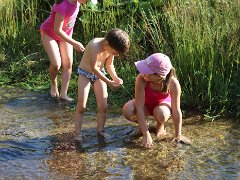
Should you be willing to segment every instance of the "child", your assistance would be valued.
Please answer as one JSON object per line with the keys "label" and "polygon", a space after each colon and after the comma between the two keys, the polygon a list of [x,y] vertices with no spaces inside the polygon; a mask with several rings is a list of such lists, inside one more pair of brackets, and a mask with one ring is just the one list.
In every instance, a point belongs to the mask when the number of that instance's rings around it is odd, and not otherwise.
{"label": "child", "polygon": [[[81,139],[80,133],[83,119],[83,115],[86,109],[86,105],[90,88],[91,82],[93,85],[94,91],[96,98],[98,110],[97,115],[97,134],[104,137],[104,127],[106,118],[108,93],[107,92],[107,85],[112,89],[117,89],[122,83],[123,85],[123,80],[118,77],[115,70],[113,62],[115,56],[119,56],[119,54],[125,54],[129,49],[130,44],[128,34],[122,30],[115,28],[108,32],[105,38],[95,38],[89,42],[86,48],[78,69],[78,75],[79,73],[78,82],[78,102],[75,114],[75,131],[76,139],[82,140]],[[112,80],[111,80],[105,76],[104,66],[105,66]]]}
{"label": "child", "polygon": [[123,113],[126,118],[131,121],[139,124],[141,131],[143,135],[143,141],[142,146],[148,148],[152,147],[153,143],[152,138],[148,130],[148,125],[145,120],[145,116],[153,116],[157,123],[156,129],[157,137],[160,137],[166,135],[166,131],[164,128],[164,123],[170,118],[171,113],[175,129],[175,140],[179,142],[190,143],[190,140],[182,135],[181,136],[182,120],[182,115],[180,107],[180,100],[181,90],[179,82],[175,74],[175,70],[172,66],[169,57],[161,53],[155,53],[143,60],[134,63],[140,73],[136,78],[135,89],[135,99],[128,101],[123,107]]}
{"label": "child", "polygon": [[[49,58],[50,62],[50,66],[49,71],[50,71],[51,87],[50,93],[52,97],[59,97],[63,99],[68,101],[72,101],[72,98],[68,97],[67,93],[70,79],[72,71],[73,55],[73,47],[80,52],[84,51],[84,46],[79,42],[73,39],[72,40],[73,29],[79,10],[80,3],[86,3],[87,0],[56,0],[56,3],[53,5],[52,10],[50,15],[40,27],[42,43],[45,50]],[[61,90],[59,95],[57,84],[57,74],[62,64],[61,83]]]}

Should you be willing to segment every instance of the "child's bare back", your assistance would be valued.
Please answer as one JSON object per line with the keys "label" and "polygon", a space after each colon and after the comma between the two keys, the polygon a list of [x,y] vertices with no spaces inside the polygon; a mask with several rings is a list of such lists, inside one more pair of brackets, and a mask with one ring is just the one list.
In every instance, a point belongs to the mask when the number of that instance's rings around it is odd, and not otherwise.
{"label": "child's bare back", "polygon": [[92,64],[95,60],[97,64],[97,65],[101,71],[105,63],[107,58],[112,55],[108,54],[110,53],[104,49],[106,41],[105,38],[95,38],[91,40],[86,47],[85,51],[80,63],[79,67],[89,72],[93,73],[92,68]]}

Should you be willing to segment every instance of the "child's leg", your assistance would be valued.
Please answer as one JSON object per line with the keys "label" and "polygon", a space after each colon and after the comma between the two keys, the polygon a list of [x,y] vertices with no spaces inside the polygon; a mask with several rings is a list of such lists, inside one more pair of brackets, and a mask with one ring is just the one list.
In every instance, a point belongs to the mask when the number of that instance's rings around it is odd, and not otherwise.
{"label": "child's leg", "polygon": [[79,74],[78,81],[78,101],[75,113],[75,134],[77,137],[80,133],[82,125],[83,117],[83,115],[86,109],[87,100],[88,98],[89,92],[91,85],[90,80],[84,76],[80,75]]}
{"label": "child's leg", "polygon": [[[136,99],[133,99],[131,100],[126,103],[125,104],[123,107],[123,109],[122,109],[124,117],[128,120],[132,122],[138,123],[136,115],[135,100]],[[145,106],[144,108],[144,112],[145,116],[149,116],[150,114],[147,108]]]}
{"label": "child's leg", "polygon": [[61,66],[61,56],[60,56],[58,43],[46,34],[47,33],[42,32],[41,37],[43,46],[47,54],[50,61],[50,65],[49,69],[51,82],[51,89],[50,93],[52,97],[59,97],[59,94],[57,84],[57,75],[59,70]]}
{"label": "child's leg", "polygon": [[99,132],[99,133],[104,131],[104,127],[106,119],[106,115],[108,106],[107,101],[108,95],[107,88],[107,84],[103,81],[99,79],[94,82],[94,90],[96,98],[98,110],[97,115],[97,132]]}
{"label": "child's leg", "polygon": [[131,100],[126,103],[125,104],[123,107],[123,109],[122,109],[124,117],[128,120],[132,122],[138,123],[137,122],[136,114],[135,103],[135,99],[133,99]]}
{"label": "child's leg", "polygon": [[157,122],[156,133],[157,133],[157,137],[160,137],[166,135],[166,130],[164,128],[164,123],[167,122],[167,121],[170,117],[171,113],[169,107],[168,107],[164,105],[159,105],[154,108],[153,114],[154,118]]}
{"label": "child's leg", "polygon": [[[130,121],[138,124],[137,116],[136,115],[135,100],[136,99],[133,99],[131,100],[126,103],[125,104],[123,107],[122,111],[125,118]],[[145,118],[150,115],[148,110],[145,106],[144,109]],[[140,127],[139,125],[138,133],[142,134],[142,132]],[[149,123],[146,118],[147,127],[148,125],[149,127]]]}
{"label": "child's leg", "polygon": [[68,101],[72,101],[73,99],[68,97],[67,94],[69,84],[71,76],[72,71],[73,55],[73,46],[66,42],[61,41],[59,42],[59,46],[62,62],[62,72],[61,77],[62,79],[61,84],[61,88],[60,97]]}

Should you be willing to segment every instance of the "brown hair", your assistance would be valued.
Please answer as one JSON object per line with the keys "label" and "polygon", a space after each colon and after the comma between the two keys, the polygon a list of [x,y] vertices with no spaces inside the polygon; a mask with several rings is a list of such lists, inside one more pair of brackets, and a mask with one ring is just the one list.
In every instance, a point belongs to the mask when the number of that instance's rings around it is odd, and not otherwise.
{"label": "brown hair", "polygon": [[124,31],[120,29],[116,28],[115,28],[111,30],[107,33],[107,34],[105,38],[107,40],[110,47],[122,54],[124,54],[129,50],[130,44],[129,38],[128,34]]}
{"label": "brown hair", "polygon": [[170,80],[171,77],[173,76],[177,78],[175,68],[171,68],[170,72],[168,73],[164,81],[163,80],[163,85],[162,92],[166,93],[169,92]]}

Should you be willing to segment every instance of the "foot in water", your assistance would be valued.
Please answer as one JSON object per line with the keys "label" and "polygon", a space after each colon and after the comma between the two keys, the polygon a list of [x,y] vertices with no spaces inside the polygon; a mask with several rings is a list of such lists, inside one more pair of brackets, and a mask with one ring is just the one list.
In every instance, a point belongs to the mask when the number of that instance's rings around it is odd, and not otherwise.
{"label": "foot in water", "polygon": [[82,134],[78,134],[80,135],[75,136],[75,140],[82,142],[83,140]]}
{"label": "foot in water", "polygon": [[166,130],[160,130],[156,132],[157,136],[159,139],[163,139],[167,134]]}
{"label": "foot in water", "polygon": [[191,144],[191,140],[186,137],[182,135],[181,135],[178,137],[173,139],[173,142],[175,142],[183,144],[190,145]]}
{"label": "foot in water", "polygon": [[66,95],[60,95],[60,98],[69,102],[75,101],[74,100],[74,99],[69,97]]}
{"label": "foot in water", "polygon": [[100,137],[104,138],[105,139],[110,139],[111,137],[111,135],[103,131],[97,131],[97,135]]}
{"label": "foot in water", "polygon": [[57,86],[54,84],[55,85],[51,85],[50,93],[51,97],[59,97],[59,94]]}

